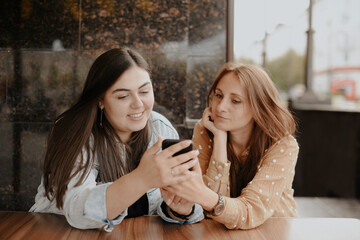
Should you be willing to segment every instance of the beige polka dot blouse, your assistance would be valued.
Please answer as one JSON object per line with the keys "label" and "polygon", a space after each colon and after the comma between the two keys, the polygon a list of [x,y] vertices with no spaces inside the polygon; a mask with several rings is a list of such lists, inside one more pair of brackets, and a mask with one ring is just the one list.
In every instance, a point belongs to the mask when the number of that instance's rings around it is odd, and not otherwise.
{"label": "beige polka dot blouse", "polygon": [[294,190],[292,188],[292,184],[295,172],[294,171],[297,159],[299,148],[294,136],[288,135],[269,148],[258,166],[258,171],[254,177],[242,191],[240,196],[236,198],[230,198],[229,177],[230,161],[224,164],[216,161],[212,156],[212,149],[213,143],[209,137],[204,127],[198,122],[194,129],[193,142],[194,148],[199,150],[200,153],[198,157],[203,175],[204,183],[212,190],[225,196],[225,209],[222,214],[212,218],[223,224],[230,229],[248,229],[256,227],[262,224],[270,217],[297,217],[297,207],[293,197]]}

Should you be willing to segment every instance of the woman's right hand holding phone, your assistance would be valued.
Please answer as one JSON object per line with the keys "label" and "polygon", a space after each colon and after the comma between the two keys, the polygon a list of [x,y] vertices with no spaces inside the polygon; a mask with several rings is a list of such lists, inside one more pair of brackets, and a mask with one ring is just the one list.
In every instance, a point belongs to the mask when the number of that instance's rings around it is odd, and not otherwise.
{"label": "woman's right hand holding phone", "polygon": [[189,180],[192,176],[191,171],[188,170],[195,165],[198,160],[197,157],[199,153],[197,150],[195,150],[173,157],[174,154],[182,149],[187,147],[191,144],[191,140],[183,141],[173,145],[164,150],[160,152],[162,144],[163,139],[159,136],[157,143],[155,144],[145,152],[136,171],[140,172],[139,176],[143,179],[143,183],[147,186],[148,189],[153,188],[160,188],[179,183]]}
{"label": "woman's right hand holding phone", "polygon": [[[198,161],[197,157],[199,153],[195,150],[173,157],[174,153],[175,153],[191,144],[191,140],[185,141],[175,144],[164,151],[160,151],[162,146],[163,139],[159,136],[158,141],[144,153],[137,168],[131,172],[121,177],[115,181],[107,188],[106,193],[107,219],[113,219],[116,217],[151,188],[160,188],[175,184],[178,184],[187,181],[193,177],[192,172],[188,170],[195,165]],[[127,198],[123,198],[123,192],[127,192],[128,196]],[[184,207],[188,207],[189,203]]]}

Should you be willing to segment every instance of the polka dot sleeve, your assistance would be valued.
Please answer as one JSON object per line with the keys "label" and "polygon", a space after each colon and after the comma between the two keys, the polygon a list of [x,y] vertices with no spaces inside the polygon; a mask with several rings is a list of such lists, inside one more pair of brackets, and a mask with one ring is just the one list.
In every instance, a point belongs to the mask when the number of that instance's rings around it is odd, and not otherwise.
{"label": "polka dot sleeve", "polygon": [[230,162],[225,163],[219,162],[211,156],[212,152],[213,144],[205,128],[204,128],[200,122],[195,125],[193,140],[194,148],[199,150],[199,155],[198,157],[202,172],[203,176],[204,183],[212,190],[225,196],[230,196],[229,182],[229,178]]}
{"label": "polka dot sleeve", "polygon": [[297,216],[296,209],[296,204],[293,197],[292,181],[293,181],[296,162],[299,149],[296,140],[290,135],[275,144],[269,149],[258,167],[258,170],[252,181],[243,189],[241,195],[237,198],[225,197],[225,211],[219,216],[214,217],[215,220],[222,223],[229,229],[248,229],[256,227],[262,224],[270,217],[293,217]]}

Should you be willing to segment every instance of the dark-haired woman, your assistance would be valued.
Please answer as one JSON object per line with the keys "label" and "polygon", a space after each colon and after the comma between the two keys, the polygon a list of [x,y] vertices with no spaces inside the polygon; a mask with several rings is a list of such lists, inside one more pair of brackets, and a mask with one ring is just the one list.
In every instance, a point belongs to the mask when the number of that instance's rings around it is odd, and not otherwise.
{"label": "dark-haired woman", "polygon": [[188,146],[191,141],[183,141],[160,152],[162,138],[178,138],[177,132],[165,117],[153,111],[154,99],[152,84],[148,65],[144,58],[135,51],[128,48],[121,48],[107,51],[97,58],[89,71],[82,94],[76,104],[59,116],[54,122],[49,134],[46,154],[43,169],[43,175],[34,204],[29,211],[36,212],[47,212],[61,214],[65,216],[70,225],[81,229],[102,228],[111,232],[113,225],[120,224],[125,217],[132,217],[157,214],[167,221],[181,223],[191,223],[201,220],[203,216],[201,207],[185,200],[179,205],[170,208],[163,202],[159,188],[189,180],[193,175],[189,170],[197,161],[198,150],[174,157],[171,156],[181,149]]}

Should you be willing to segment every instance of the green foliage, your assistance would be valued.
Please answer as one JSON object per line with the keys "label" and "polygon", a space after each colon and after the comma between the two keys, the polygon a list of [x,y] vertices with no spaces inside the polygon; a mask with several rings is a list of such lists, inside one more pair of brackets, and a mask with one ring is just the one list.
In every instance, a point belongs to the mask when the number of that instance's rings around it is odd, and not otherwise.
{"label": "green foliage", "polygon": [[243,64],[255,64],[255,63],[252,59],[248,58],[242,58],[244,57],[241,58],[237,61]]}
{"label": "green foliage", "polygon": [[284,55],[277,58],[269,62],[268,67],[268,71],[272,80],[273,80],[279,90],[288,91],[293,85],[305,82],[305,56],[299,55],[292,49],[289,49]]}

